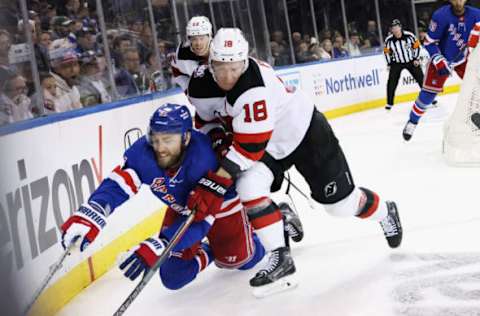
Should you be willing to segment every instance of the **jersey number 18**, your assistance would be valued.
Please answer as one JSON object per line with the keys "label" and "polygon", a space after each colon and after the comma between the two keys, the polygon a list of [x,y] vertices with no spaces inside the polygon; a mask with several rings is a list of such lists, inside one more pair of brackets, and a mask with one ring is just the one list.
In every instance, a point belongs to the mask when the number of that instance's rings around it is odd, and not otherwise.
{"label": "jersey number 18", "polygon": [[245,104],[243,108],[244,108],[245,114],[244,122],[248,123],[252,122],[252,111],[253,113],[253,121],[262,121],[268,118],[266,104],[265,100],[261,100],[259,101],[254,102],[252,108],[250,108],[250,104]]}

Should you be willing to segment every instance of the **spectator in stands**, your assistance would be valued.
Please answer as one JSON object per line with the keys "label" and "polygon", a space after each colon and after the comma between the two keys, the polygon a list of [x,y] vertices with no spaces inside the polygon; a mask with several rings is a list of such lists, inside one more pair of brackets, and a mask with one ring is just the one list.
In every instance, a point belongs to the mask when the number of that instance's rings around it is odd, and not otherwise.
{"label": "spectator in stands", "polygon": [[121,96],[128,97],[138,95],[147,90],[149,82],[145,71],[145,67],[141,65],[140,55],[136,47],[130,47],[123,50],[121,57],[121,66],[120,70],[115,77],[115,81],[117,86],[118,91]]}
{"label": "spectator in stands", "polygon": [[338,58],[347,57],[348,55],[348,51],[345,49],[344,44],[344,39],[342,35],[338,34],[337,34],[334,39],[333,46],[333,58]]}
{"label": "spectator in stands", "polygon": [[303,36],[302,40],[306,43],[308,44],[309,42],[310,44],[311,38],[310,34],[305,33]]}
{"label": "spectator in stands", "polygon": [[319,57],[311,52],[309,48],[308,44],[303,41],[302,41],[298,47],[296,53],[296,62],[299,63],[311,62],[314,61],[319,60]]}
{"label": "spectator in stands", "polygon": [[354,32],[353,32],[349,34],[350,39],[349,40],[346,44],[346,49],[348,53],[348,55],[353,57],[362,55],[361,54],[360,47],[360,38],[358,33]]}
{"label": "spectator in stands", "polygon": [[283,47],[276,42],[272,41],[270,45],[271,45],[271,48],[272,56],[274,59],[274,66],[280,66],[289,64],[290,60],[289,56],[284,47]]}
{"label": "spectator in stands", "polygon": [[[62,98],[59,98],[57,94],[57,85],[56,81],[54,77],[51,73],[47,72],[40,72],[39,74],[43,95],[43,99],[44,113],[46,114],[55,113],[57,108],[62,108],[60,102],[62,102]],[[35,94],[32,98],[32,102],[40,106],[40,98],[38,94]]]}
{"label": "spectator in stands", "polygon": [[80,31],[84,28],[83,23],[81,19],[77,18],[78,19],[74,19],[73,22],[69,28],[71,33],[74,34],[75,34]]}
{"label": "spectator in stands", "polygon": [[380,42],[379,37],[377,25],[376,21],[372,20],[368,20],[367,25],[367,31],[365,35],[365,40],[369,40],[368,41],[369,46],[364,48],[374,47],[376,47],[380,46]]}
{"label": "spectator in stands", "polygon": [[52,42],[52,36],[51,32],[47,30],[48,31],[42,31],[40,34],[39,40],[39,44],[44,50],[48,52],[49,49]]}
{"label": "spectator in stands", "polygon": [[94,28],[84,27],[79,31],[75,33],[77,42],[76,52],[80,55],[88,51],[97,51],[98,49],[96,41],[96,38]]}
{"label": "spectator in stands", "polygon": [[76,82],[77,77],[80,72],[77,55],[73,49],[68,47],[63,47],[59,48],[50,49],[50,54],[52,70],[52,75],[56,81],[57,91],[57,97],[60,98],[59,106],[55,108],[55,112],[62,112],[80,108],[82,107],[80,100],[80,95]]}
{"label": "spectator in stands", "polygon": [[142,33],[144,29],[145,23],[143,18],[139,17],[136,18],[136,19],[129,24],[129,28],[132,32],[138,36],[140,36]]}
{"label": "spectator in stands", "polygon": [[27,90],[26,80],[21,76],[13,72],[9,72],[2,82],[0,87],[0,125],[3,125],[27,119],[33,118],[33,115],[30,109],[31,105],[31,101],[27,95]]}
{"label": "spectator in stands", "polygon": [[287,42],[284,39],[284,35],[282,31],[274,31],[272,34],[271,39],[274,43],[275,42],[281,46],[285,48],[289,47],[288,46]]}
{"label": "spectator in stands", "polygon": [[113,41],[113,48],[111,52],[112,57],[117,68],[121,67],[121,60],[123,52],[128,48],[132,47],[134,46],[134,42],[132,37],[128,34],[123,34],[116,36]]}
{"label": "spectator in stands", "polygon": [[333,54],[334,54],[333,49],[333,45],[331,40],[329,39],[331,38],[324,38],[322,42],[321,46],[324,52],[325,53],[321,55],[325,57],[322,59],[330,59],[334,57]]}
{"label": "spectator in stands", "polygon": [[298,47],[302,41],[302,37],[300,32],[293,32],[292,35],[292,41],[294,50],[296,51]]}
{"label": "spectator in stands", "polygon": [[51,24],[53,40],[64,38],[65,38],[69,35],[70,31],[69,27],[72,22],[73,24],[73,21],[65,16],[56,16],[51,20]]}
{"label": "spectator in stands", "polygon": [[66,15],[72,19],[74,19],[78,17],[79,12],[81,5],[80,0],[67,0],[65,4],[66,11]]}
{"label": "spectator in stands", "polygon": [[320,42],[319,44],[314,36],[313,38],[312,36],[311,41],[310,50],[313,54],[317,56],[319,60],[327,60],[331,59],[331,55],[325,51]]}
{"label": "spectator in stands", "polygon": [[102,52],[97,52],[96,58],[97,64],[98,73],[96,77],[103,82],[103,84],[108,93],[112,98],[113,100],[113,93],[108,71],[107,66],[107,62],[105,57]]}
{"label": "spectator in stands", "polygon": [[85,107],[110,102],[112,99],[103,82],[98,63],[97,57],[95,51],[85,51],[80,59],[80,77],[79,84],[80,100],[84,108]]}

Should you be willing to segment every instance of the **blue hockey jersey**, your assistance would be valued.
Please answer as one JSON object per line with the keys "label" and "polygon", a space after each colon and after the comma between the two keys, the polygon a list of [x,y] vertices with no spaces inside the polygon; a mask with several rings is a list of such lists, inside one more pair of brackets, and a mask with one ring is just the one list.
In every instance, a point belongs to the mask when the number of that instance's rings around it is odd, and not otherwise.
{"label": "blue hockey jersey", "polygon": [[[174,172],[162,169],[158,166],[153,148],[148,143],[145,137],[140,138],[125,152],[123,166],[116,167],[112,172],[91,195],[88,202],[96,208],[102,210],[105,215],[112,213],[115,209],[137,193],[142,184],[148,185],[152,193],[168,206],[179,213],[185,215],[185,206],[190,192],[194,189],[198,181],[210,170],[215,171],[218,167],[218,163],[210,141],[209,137],[196,131],[192,131],[190,142],[187,147],[181,165]],[[215,220],[211,215],[206,217],[204,221],[192,224],[188,232],[174,250],[178,251],[189,247],[204,237]],[[184,217],[162,233],[163,237],[170,238],[184,219]],[[231,187],[225,196],[225,201],[236,197],[235,189]]]}
{"label": "blue hockey jersey", "polygon": [[465,11],[463,16],[455,16],[451,5],[447,5],[441,7],[433,13],[428,32],[424,45],[431,57],[438,54],[442,54],[450,63],[457,64],[463,62],[465,55],[468,38],[476,22],[480,21],[480,10],[471,6],[465,6]]}

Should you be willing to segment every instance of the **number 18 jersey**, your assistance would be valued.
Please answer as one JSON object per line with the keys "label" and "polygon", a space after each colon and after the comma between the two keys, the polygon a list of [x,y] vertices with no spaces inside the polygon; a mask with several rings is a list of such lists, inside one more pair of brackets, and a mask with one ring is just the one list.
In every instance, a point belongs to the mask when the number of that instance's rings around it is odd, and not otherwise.
{"label": "number 18 jersey", "polygon": [[282,159],[292,153],[302,140],[309,126],[315,105],[299,90],[294,90],[284,86],[283,82],[277,77],[273,69],[267,64],[250,58],[248,67],[231,90],[226,92],[217,85],[207,66],[200,66],[194,72],[189,84],[187,94],[191,102],[196,108],[197,116],[204,124],[210,128],[227,121],[231,122],[231,130],[234,135],[233,143],[228,152],[226,158],[237,165],[242,171],[250,168],[254,162],[260,160],[266,152],[276,159]]}

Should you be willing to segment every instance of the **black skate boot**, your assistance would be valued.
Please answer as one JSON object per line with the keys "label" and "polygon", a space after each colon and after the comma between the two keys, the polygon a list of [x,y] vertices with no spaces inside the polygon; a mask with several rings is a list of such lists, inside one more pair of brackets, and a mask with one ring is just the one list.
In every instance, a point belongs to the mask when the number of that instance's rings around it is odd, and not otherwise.
{"label": "black skate boot", "polygon": [[296,287],[297,283],[291,278],[289,276],[295,273],[296,269],[288,247],[281,247],[272,251],[267,264],[265,268],[261,269],[250,281],[250,285],[254,288],[253,292],[254,296],[260,298]]}
{"label": "black skate boot", "polygon": [[403,234],[402,232],[402,228],[397,208],[395,202],[391,201],[387,201],[388,214],[386,218],[379,222],[383,230],[388,243],[391,248],[396,248],[400,246],[402,239]]}
{"label": "black skate boot", "polygon": [[288,203],[282,202],[278,205],[281,212],[283,218],[284,224],[284,228],[289,237],[295,242],[300,242],[303,238],[304,234],[302,224],[297,214],[291,208]]}
{"label": "black skate boot", "polygon": [[405,126],[403,130],[402,135],[405,141],[409,141],[413,135],[414,132],[416,127],[417,127],[417,124],[415,124],[410,121],[408,121]]}

